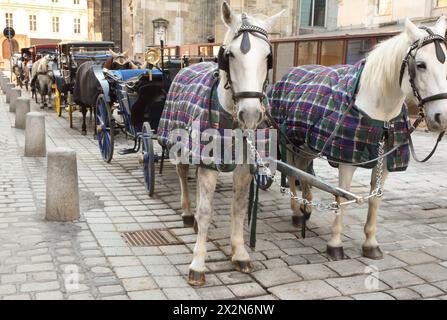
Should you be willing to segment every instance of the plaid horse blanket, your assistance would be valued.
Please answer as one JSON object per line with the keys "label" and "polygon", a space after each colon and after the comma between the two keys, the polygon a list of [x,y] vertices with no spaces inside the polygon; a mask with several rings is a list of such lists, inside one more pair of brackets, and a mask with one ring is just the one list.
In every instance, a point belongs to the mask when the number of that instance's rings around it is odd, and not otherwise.
{"label": "plaid horse blanket", "polygon": [[[343,65],[328,67],[313,65],[291,68],[281,80],[275,84],[269,96],[270,100],[270,112],[277,123],[286,127],[287,135],[296,146],[306,145],[315,152],[320,152],[346,111],[355,93],[365,61],[361,61],[354,65]],[[330,160],[355,164],[371,160],[378,156],[378,144],[385,135],[386,143],[385,152],[401,144],[399,148],[387,156],[387,167],[389,171],[405,171],[411,158],[407,141],[409,126],[406,106],[404,105],[399,116],[387,123],[373,119],[363,112],[354,104],[347,114],[331,142],[326,147],[322,154]],[[373,162],[362,167],[371,168],[377,164]]]}
{"label": "plaid horse blanket", "polygon": [[[169,149],[180,141],[177,133],[173,134],[178,129],[185,129],[189,134],[181,143],[183,148],[190,151],[190,158],[200,158],[200,164],[204,165],[202,160],[206,158],[204,151],[205,147],[218,135],[221,139],[221,147],[220,154],[212,154],[212,158],[217,161],[209,162],[210,157],[207,158],[208,162],[205,166],[211,168],[216,168],[215,163],[221,163],[225,162],[226,166],[219,166],[220,171],[232,171],[234,167],[226,161],[229,152],[231,159],[235,160],[235,146],[233,137],[228,135],[229,130],[238,129],[238,122],[233,120],[232,115],[225,110],[219,103],[217,94],[218,78],[218,65],[213,62],[204,62],[182,69],[175,77],[170,87],[158,128],[158,140],[161,145]],[[268,150],[269,130],[256,130],[255,142],[263,147],[257,149],[262,157],[267,156]],[[201,140],[196,139],[192,129],[201,135]]]}

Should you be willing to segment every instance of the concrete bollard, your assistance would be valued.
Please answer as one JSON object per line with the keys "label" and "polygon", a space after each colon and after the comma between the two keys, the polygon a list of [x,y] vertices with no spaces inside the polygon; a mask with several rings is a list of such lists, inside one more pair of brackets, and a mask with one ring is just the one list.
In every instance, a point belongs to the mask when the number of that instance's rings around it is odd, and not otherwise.
{"label": "concrete bollard", "polygon": [[30,99],[28,98],[24,98],[20,97],[16,99],[16,108],[15,113],[16,111],[15,124],[15,128],[18,129],[25,129],[26,125],[26,116],[30,111]]}
{"label": "concrete bollard", "polygon": [[7,82],[7,77],[4,75],[3,74],[0,78],[0,87],[3,93],[5,93],[5,86]]}
{"label": "concrete bollard", "polygon": [[10,93],[11,89],[12,89],[16,86],[13,83],[9,82],[6,85],[5,90],[6,88],[6,103],[10,104]]}
{"label": "concrete bollard", "polygon": [[[45,121],[45,117],[43,113],[37,112],[30,112],[26,114],[25,144],[25,157],[46,157],[46,140]],[[24,99],[23,97],[19,99]]]}
{"label": "concrete bollard", "polygon": [[17,88],[12,88],[14,89],[10,89],[10,101],[9,112],[16,112],[16,106],[17,102],[16,102],[19,97],[21,97],[21,93],[22,93],[21,89]]}
{"label": "concrete bollard", "polygon": [[46,200],[46,219],[52,221],[72,221],[80,218],[78,179],[76,156],[76,152],[68,148],[57,148],[48,152],[47,157],[47,177]]}

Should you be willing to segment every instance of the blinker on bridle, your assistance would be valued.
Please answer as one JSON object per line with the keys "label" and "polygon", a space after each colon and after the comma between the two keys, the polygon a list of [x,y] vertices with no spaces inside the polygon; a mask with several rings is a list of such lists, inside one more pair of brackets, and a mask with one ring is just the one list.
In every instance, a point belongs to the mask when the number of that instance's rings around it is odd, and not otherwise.
{"label": "blinker on bridle", "polygon": [[[268,32],[262,28],[249,23],[246,13],[242,13],[242,24],[233,38],[233,40],[242,35],[240,49],[243,54],[247,54],[250,50],[251,46],[249,34],[265,41],[270,46],[270,53],[268,57],[267,66],[268,71],[272,68],[272,46],[268,38]],[[227,51],[225,46],[221,46],[219,51],[218,58],[219,69],[225,71],[227,74],[227,81],[225,84],[225,89],[230,89],[232,92],[232,97],[235,104],[239,99],[250,98],[258,98],[262,103],[265,96],[265,92],[268,82],[268,74],[264,82],[264,83],[262,92],[252,91],[235,92],[232,85],[229,61],[230,53]]]}
{"label": "blinker on bridle", "polygon": [[445,43],[445,38],[440,35],[434,34],[432,30],[427,27],[423,26],[419,28],[426,31],[429,35],[413,43],[410,47],[402,63],[399,82],[400,86],[402,86],[403,77],[406,69],[408,70],[410,84],[414,95],[418,101],[419,115],[422,120],[425,116],[424,109],[424,105],[429,102],[440,100],[447,99],[447,93],[441,93],[423,98],[422,97],[416,85],[415,80],[417,70],[416,63],[416,56],[418,51],[423,47],[429,44],[434,43],[436,51],[436,56],[439,62],[445,63],[446,57],[440,43]]}

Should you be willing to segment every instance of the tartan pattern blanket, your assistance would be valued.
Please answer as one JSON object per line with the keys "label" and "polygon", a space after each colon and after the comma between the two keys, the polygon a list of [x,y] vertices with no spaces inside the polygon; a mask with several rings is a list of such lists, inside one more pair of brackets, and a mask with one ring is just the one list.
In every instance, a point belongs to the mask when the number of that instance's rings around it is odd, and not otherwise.
{"label": "tartan pattern blanket", "polygon": [[[270,102],[270,112],[277,123],[286,125],[287,135],[296,146],[305,144],[316,152],[320,152],[333,131],[347,109],[355,92],[365,60],[361,61],[354,65],[342,65],[330,67],[311,65],[291,68],[281,80],[275,84],[269,96]],[[384,122],[372,119],[354,104],[332,140],[323,151],[323,155],[330,160],[355,164],[373,159],[378,156],[378,145],[383,136],[386,136],[385,152],[400,144],[404,144],[387,157],[387,167],[389,171],[403,171],[407,168],[410,157],[409,146],[407,140],[409,125],[406,106],[403,105],[401,115],[390,121],[388,130]],[[373,168],[377,163],[371,163],[362,167]]]}
{"label": "tartan pattern blanket", "polygon": [[[186,68],[181,69],[174,79],[169,90],[158,128],[158,140],[161,145],[170,149],[174,144],[178,142],[171,134],[175,129],[185,129],[189,130],[193,127],[199,131],[202,136],[201,142],[193,138],[193,135],[189,134],[187,143],[183,144],[183,148],[191,151],[191,156],[196,157],[200,156],[204,157],[203,150],[208,143],[207,139],[214,135],[206,133],[204,130],[213,129],[222,137],[221,144],[222,145],[220,157],[214,157],[223,161],[224,157],[224,146],[233,145],[232,156],[235,160],[234,154],[235,150],[232,137],[224,136],[224,129],[238,129],[237,121],[233,121],[232,115],[227,112],[220,104],[218,100],[217,93],[218,78],[215,76],[218,69],[217,63],[211,62],[202,62]],[[268,141],[268,131],[261,130],[257,130],[256,135],[256,142],[265,145]],[[260,151],[261,156],[267,156],[266,150],[268,146]],[[231,171],[233,168],[221,169],[220,170]],[[206,166],[215,168],[214,164]],[[211,109],[211,115],[208,114]]]}

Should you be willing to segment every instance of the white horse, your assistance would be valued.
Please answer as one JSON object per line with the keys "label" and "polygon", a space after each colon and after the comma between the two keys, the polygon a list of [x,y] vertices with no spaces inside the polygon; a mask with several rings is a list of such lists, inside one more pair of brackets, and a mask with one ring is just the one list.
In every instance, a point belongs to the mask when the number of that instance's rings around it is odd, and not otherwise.
{"label": "white horse", "polygon": [[[446,30],[446,22],[443,15],[432,30],[433,35],[438,35],[438,40],[434,41],[429,40],[429,31],[419,28],[407,19],[405,25],[405,31],[401,34],[379,44],[368,56],[361,76],[358,94],[356,98],[355,105],[372,119],[383,121],[390,121],[398,116],[406,99],[416,99],[419,105],[421,99],[429,98],[421,104],[424,111],[427,124],[430,131],[441,132],[447,129],[447,96],[441,97],[436,95],[447,93],[447,77],[446,49],[443,40],[440,36],[444,37]],[[366,239],[362,246],[363,255],[371,259],[382,259],[383,255],[376,238],[377,222],[377,214],[381,201],[381,197],[371,197],[369,201],[367,220],[364,229]],[[341,235],[342,235],[344,207],[342,206],[336,217],[332,227],[332,236],[327,244],[328,254],[333,260],[343,259],[344,255]],[[356,167],[349,164],[339,164],[339,187],[349,191]],[[292,199],[291,204],[294,217],[296,221],[302,221],[310,216],[313,207],[307,204],[300,204]],[[304,157],[291,156],[289,160],[297,167],[303,170],[307,169],[311,160]],[[303,199],[312,200],[312,195],[309,185],[301,181]],[[377,167],[372,171],[371,180],[371,192],[377,189]],[[289,182],[292,192],[296,195],[295,179],[289,176]],[[408,58],[409,47],[416,45],[410,53],[414,56],[408,65],[404,59]],[[382,184],[388,175],[387,166],[384,165]],[[414,88],[419,92],[419,97],[415,97]],[[421,42],[428,39],[426,43]]]}
{"label": "white horse", "polygon": [[[50,56],[46,55],[40,59],[35,62],[32,66],[32,81],[31,83],[33,94],[35,94],[36,103],[38,103],[37,92],[39,92],[41,96],[41,110],[45,107],[51,108],[52,94],[53,74],[52,67],[52,63]],[[48,104],[47,101],[47,95],[48,97]]]}
{"label": "white horse", "polygon": [[[241,129],[254,130],[263,119],[264,108],[262,103],[272,49],[267,37],[268,33],[283,12],[262,21],[246,14],[236,15],[225,0],[222,5],[222,18],[228,29],[220,52],[219,77],[219,83],[217,87],[217,96],[220,104],[233,118],[233,122],[239,125]],[[198,229],[197,240],[194,250],[193,259],[189,267],[189,284],[194,285],[203,285],[205,281],[205,269],[206,245],[208,229],[213,215],[213,199],[219,172],[199,165],[197,172],[197,185],[196,212],[195,217]],[[239,164],[233,172],[233,200],[231,212],[231,232],[232,260],[237,270],[247,273],[252,271],[253,267],[248,253],[244,245],[243,229],[245,216],[247,212],[248,194],[249,186],[252,180],[249,164]],[[185,113],[189,103],[189,98],[198,84],[184,81],[191,73],[198,75],[191,77],[192,82],[201,77],[204,69],[207,75],[214,76],[217,66],[209,63],[202,63],[181,70],[174,80],[169,93],[159,129],[166,126],[165,132],[169,131],[169,124],[177,120],[171,118]],[[177,170],[181,187],[181,205],[183,212],[182,217],[185,225],[192,226],[194,220],[187,182],[189,164],[177,164]]]}

